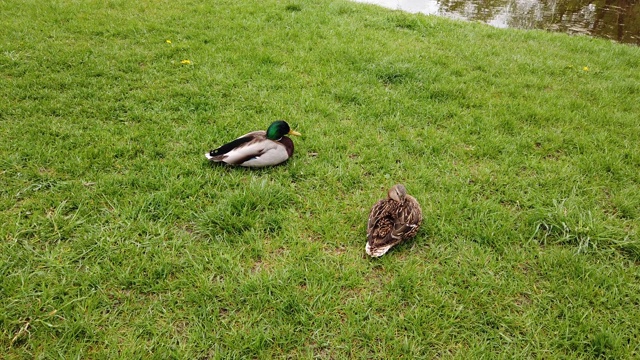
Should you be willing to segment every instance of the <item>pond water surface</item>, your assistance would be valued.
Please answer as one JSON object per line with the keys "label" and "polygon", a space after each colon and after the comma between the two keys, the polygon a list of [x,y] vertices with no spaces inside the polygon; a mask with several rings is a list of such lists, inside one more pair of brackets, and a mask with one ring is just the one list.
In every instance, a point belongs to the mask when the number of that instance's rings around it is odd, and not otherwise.
{"label": "pond water surface", "polygon": [[640,45],[640,2],[636,0],[353,0],[358,2],[371,3],[394,9],[417,13],[444,16],[459,19],[478,21],[502,28],[541,29],[576,34],[582,34],[611,39],[619,42]]}

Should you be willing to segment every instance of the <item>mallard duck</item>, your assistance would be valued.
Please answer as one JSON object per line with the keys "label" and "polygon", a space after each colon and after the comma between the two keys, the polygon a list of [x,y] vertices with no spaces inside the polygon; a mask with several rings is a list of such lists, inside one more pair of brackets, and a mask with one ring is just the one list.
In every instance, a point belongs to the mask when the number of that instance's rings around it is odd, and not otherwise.
{"label": "mallard duck", "polygon": [[401,184],[395,184],[388,192],[387,198],[380,200],[373,206],[368,219],[366,253],[373,257],[379,257],[383,255],[392,247],[406,239],[415,236],[422,221],[422,212],[419,204],[416,199],[407,194],[406,188]]}
{"label": "mallard duck", "polygon": [[210,161],[217,162],[223,162],[227,164],[249,167],[263,167],[277,165],[287,160],[293,155],[294,147],[293,141],[285,135],[294,135],[298,136],[302,134],[295,131],[291,130],[287,122],[279,120],[272,123],[266,131],[254,131],[246,134],[205,154]]}

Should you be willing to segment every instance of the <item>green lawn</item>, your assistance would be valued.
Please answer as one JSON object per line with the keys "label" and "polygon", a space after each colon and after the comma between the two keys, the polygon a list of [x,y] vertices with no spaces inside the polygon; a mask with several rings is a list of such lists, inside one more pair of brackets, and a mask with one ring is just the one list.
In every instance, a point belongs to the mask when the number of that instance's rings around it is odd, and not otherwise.
{"label": "green lawn", "polygon": [[[210,359],[250,358],[471,359],[639,358],[640,351],[640,48],[591,38],[493,28],[485,25],[397,12],[342,0],[258,1],[0,0],[0,359],[145,358]],[[417,237],[376,260],[364,256],[366,221],[370,207],[395,183],[403,183],[422,205],[425,221]],[[203,153],[248,131],[264,129],[275,119],[285,119],[304,136],[295,138],[296,155],[282,166],[258,170],[209,165]]]}

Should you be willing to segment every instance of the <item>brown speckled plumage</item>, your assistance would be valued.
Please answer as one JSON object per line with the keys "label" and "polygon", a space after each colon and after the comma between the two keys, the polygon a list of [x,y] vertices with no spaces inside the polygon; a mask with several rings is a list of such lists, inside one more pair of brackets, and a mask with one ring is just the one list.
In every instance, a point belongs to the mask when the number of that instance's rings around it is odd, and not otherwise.
{"label": "brown speckled plumage", "polygon": [[369,216],[367,230],[367,241],[366,250],[367,254],[373,257],[378,257],[383,255],[392,247],[399,243],[416,235],[422,222],[422,214],[420,206],[416,199],[406,193],[405,187],[400,184],[396,184],[389,190],[387,198],[379,201],[373,206]]}

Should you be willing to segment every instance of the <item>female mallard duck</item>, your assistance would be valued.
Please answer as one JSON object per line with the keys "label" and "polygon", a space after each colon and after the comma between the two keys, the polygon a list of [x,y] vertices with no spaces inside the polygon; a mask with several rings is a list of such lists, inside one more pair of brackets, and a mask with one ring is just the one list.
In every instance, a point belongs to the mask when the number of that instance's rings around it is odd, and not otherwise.
{"label": "female mallard duck", "polygon": [[422,214],[420,206],[416,199],[406,193],[406,188],[401,184],[395,184],[388,192],[388,197],[378,201],[373,207],[368,218],[366,253],[373,257],[379,257],[385,254],[390,248],[404,240],[415,236],[422,221]]}
{"label": "female mallard duck", "polygon": [[255,131],[246,134],[205,154],[210,161],[217,162],[223,162],[227,164],[249,167],[263,167],[276,165],[285,161],[293,155],[294,147],[292,140],[285,135],[291,134],[299,136],[301,134],[290,129],[289,125],[284,121],[275,121],[270,125],[266,131]]}

